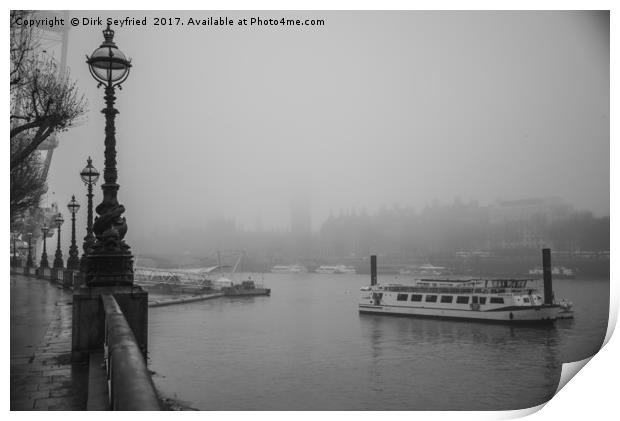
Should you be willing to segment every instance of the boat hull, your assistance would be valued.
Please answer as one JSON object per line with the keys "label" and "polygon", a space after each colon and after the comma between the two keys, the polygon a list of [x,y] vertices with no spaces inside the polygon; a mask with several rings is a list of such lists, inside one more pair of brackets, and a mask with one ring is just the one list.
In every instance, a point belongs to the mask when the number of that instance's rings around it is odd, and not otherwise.
{"label": "boat hull", "polygon": [[243,289],[227,288],[223,290],[225,296],[251,296],[270,295],[270,288],[263,288]]}
{"label": "boat hull", "polygon": [[562,314],[563,310],[560,306],[556,305],[533,307],[513,307],[488,311],[482,311],[420,307],[416,307],[381,305],[359,304],[359,313],[367,313],[419,317],[472,320],[483,321],[513,323],[524,322],[528,323],[545,322],[551,322],[559,318],[569,318],[567,313]]}

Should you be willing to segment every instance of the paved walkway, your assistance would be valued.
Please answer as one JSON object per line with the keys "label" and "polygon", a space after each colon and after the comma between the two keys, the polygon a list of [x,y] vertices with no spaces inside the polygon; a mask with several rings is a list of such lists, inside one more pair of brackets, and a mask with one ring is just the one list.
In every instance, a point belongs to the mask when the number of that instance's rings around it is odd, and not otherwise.
{"label": "paved walkway", "polygon": [[10,298],[11,302],[11,331],[10,406],[11,410],[85,410],[88,390],[88,363],[70,363],[71,341],[72,303],[71,293],[62,290],[48,281],[11,274]]}

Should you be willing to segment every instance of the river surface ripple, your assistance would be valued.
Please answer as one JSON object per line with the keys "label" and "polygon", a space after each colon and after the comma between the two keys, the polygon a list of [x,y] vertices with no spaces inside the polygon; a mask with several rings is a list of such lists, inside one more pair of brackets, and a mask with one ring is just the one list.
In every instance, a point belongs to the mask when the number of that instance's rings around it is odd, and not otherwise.
{"label": "river surface ripple", "polygon": [[500,324],[359,314],[357,308],[359,287],[369,284],[368,275],[264,274],[264,284],[272,289],[271,297],[223,298],[189,304],[149,309],[149,338],[150,364],[157,388],[167,397],[174,398],[200,410],[492,410],[525,408],[540,404],[552,396],[558,384],[562,363],[584,359],[599,350],[605,335],[609,304],[609,280],[554,280],[555,297],[572,300],[575,305],[575,320],[558,320],[554,325],[541,327],[509,326]]}

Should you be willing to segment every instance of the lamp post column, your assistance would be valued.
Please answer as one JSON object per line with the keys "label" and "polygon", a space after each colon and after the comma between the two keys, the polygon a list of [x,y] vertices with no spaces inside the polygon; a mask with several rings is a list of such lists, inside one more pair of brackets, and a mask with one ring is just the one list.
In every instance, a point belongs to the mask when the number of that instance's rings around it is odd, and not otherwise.
{"label": "lamp post column", "polygon": [[133,257],[129,247],[124,240],[127,230],[126,220],[122,215],[125,211],[124,206],[118,203],[117,194],[119,187],[117,180],[116,157],[115,118],[119,111],[114,108],[115,98],[115,86],[119,86],[127,78],[131,65],[113,41],[114,33],[109,27],[103,31],[105,41],[87,60],[92,75],[100,84],[105,86],[105,97],[106,107],[101,111],[105,116],[105,150],[104,183],[101,187],[103,192],[103,201],[95,209],[98,215],[95,219],[93,226],[93,232],[96,238],[85,260],[85,283],[89,286],[132,286],[134,278],[133,269]]}
{"label": "lamp post column", "polygon": [[62,253],[61,248],[61,226],[64,221],[62,214],[59,213],[55,220],[57,224],[57,247],[54,260],[53,267],[55,269],[63,269],[64,265]]}
{"label": "lamp post column", "polygon": [[45,224],[42,228],[43,240],[43,249],[41,257],[40,268],[48,268],[49,266],[48,258],[46,250],[46,241],[47,235],[49,231],[49,227]]}
{"label": "lamp post column", "polygon": [[[85,239],[85,246],[87,243],[92,246],[92,244],[95,240],[93,233],[93,202],[92,204],[93,193],[92,192],[94,183],[88,183],[88,191],[87,196],[88,200],[87,219],[87,235]],[[86,246],[83,251],[86,253]]]}
{"label": "lamp post column", "polygon": [[32,233],[28,233],[27,235],[28,239],[28,253],[27,257],[26,266],[29,268],[33,266],[33,262],[32,258],[31,247]]}
{"label": "lamp post column", "polygon": [[83,242],[83,253],[81,263],[83,266],[85,262],[85,257],[90,251],[95,241],[95,237],[93,234],[93,187],[96,183],[100,175],[97,169],[92,164],[92,160],[89,156],[87,160],[87,166],[80,172],[80,177],[87,187],[87,232]]}
{"label": "lamp post column", "polygon": [[71,200],[67,206],[72,216],[72,230],[71,243],[69,251],[69,257],[67,261],[67,269],[78,270],[80,265],[78,248],[77,247],[75,237],[75,228],[76,214],[80,207],[79,203],[75,200],[75,196],[73,195]]}
{"label": "lamp post column", "polygon": [[17,248],[16,243],[18,235],[17,232],[13,232],[11,233],[11,237],[13,244],[13,257],[12,266],[15,267],[19,266],[18,263],[17,252]]}

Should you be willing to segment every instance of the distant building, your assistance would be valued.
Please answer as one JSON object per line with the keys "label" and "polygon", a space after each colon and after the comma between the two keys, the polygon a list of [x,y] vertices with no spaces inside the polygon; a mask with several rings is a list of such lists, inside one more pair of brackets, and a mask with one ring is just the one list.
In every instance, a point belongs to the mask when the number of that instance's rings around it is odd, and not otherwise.
{"label": "distant building", "polygon": [[491,226],[503,226],[503,231],[491,235],[489,249],[516,249],[521,248],[536,249],[553,246],[545,234],[545,225],[556,220],[566,217],[573,211],[573,207],[557,197],[533,198],[505,201],[499,201],[489,207],[489,219]]}
{"label": "distant building", "polygon": [[533,198],[505,201],[499,201],[495,204],[490,206],[490,223],[500,223],[512,221],[523,221],[538,217],[545,219],[548,223],[567,216],[574,210],[572,206],[566,203],[562,199],[555,197],[547,198]]}

